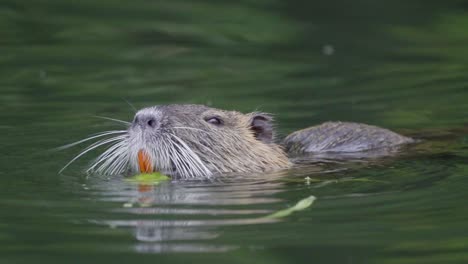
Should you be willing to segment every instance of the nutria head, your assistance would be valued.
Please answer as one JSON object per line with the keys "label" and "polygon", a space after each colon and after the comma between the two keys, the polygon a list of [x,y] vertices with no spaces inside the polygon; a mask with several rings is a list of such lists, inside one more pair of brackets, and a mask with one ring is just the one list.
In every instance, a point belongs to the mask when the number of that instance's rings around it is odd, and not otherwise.
{"label": "nutria head", "polygon": [[164,105],[145,108],[138,111],[127,129],[108,143],[115,142],[95,160],[89,169],[98,173],[113,174],[120,174],[130,169],[135,172],[139,170],[138,155],[141,150],[148,155],[150,163],[154,169],[172,177],[185,179],[194,178],[208,178],[219,173],[241,172],[239,173],[270,171],[288,167],[290,164],[284,152],[274,141],[274,133],[271,115],[257,112],[245,114],[239,112],[222,110],[200,105]]}

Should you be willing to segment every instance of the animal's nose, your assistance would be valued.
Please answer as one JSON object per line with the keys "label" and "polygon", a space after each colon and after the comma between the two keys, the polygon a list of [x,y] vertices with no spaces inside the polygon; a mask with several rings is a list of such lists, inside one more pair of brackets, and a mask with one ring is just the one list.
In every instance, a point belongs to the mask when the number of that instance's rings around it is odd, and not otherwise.
{"label": "animal's nose", "polygon": [[141,113],[136,115],[133,122],[134,125],[137,125],[143,128],[151,128],[153,129],[158,127],[159,126],[159,122],[158,122],[156,117],[153,115],[145,113]]}

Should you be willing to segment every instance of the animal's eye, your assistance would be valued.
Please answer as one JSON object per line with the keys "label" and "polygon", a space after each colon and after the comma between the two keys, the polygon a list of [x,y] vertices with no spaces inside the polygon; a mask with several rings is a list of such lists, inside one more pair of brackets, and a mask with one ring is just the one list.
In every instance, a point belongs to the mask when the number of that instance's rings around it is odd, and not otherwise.
{"label": "animal's eye", "polygon": [[219,126],[223,124],[223,121],[218,117],[207,117],[209,118],[205,118],[205,121],[209,123],[214,125]]}

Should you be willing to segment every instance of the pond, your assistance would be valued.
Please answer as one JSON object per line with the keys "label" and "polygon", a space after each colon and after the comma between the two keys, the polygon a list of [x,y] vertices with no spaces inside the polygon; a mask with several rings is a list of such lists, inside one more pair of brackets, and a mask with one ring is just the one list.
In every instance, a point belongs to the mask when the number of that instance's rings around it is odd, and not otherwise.
{"label": "pond", "polygon": [[[119,1],[3,0],[0,4],[0,207],[0,263],[123,263],[127,262],[222,263],[468,263],[468,213],[465,209],[468,196],[468,7],[465,1],[307,1],[251,0],[229,1]],[[82,171],[100,151],[91,152],[59,174],[60,169],[83,148],[77,147],[57,152],[52,149],[101,131],[121,128],[118,124],[94,117],[103,116],[131,121],[135,108],[171,103],[194,103],[247,112],[258,110],[274,113],[280,138],[299,129],[330,120],[362,122],[387,128],[421,139],[421,143],[396,157],[362,162],[325,164],[254,176],[245,175],[221,182],[169,181],[155,185],[135,184],[120,176],[95,175],[89,177]],[[282,218],[269,218],[265,216],[290,207],[310,195],[317,198],[310,207]]]}

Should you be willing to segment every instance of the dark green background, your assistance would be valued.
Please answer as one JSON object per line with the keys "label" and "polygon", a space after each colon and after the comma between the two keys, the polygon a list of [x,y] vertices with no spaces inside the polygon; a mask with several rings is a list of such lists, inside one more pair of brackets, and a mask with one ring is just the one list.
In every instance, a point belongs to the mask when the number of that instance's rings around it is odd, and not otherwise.
{"label": "dark green background", "polygon": [[[468,176],[468,63],[468,1],[298,1],[253,0],[229,1],[125,1],[1,0],[0,8],[0,263],[120,263],[124,262],[225,263],[468,263],[468,214],[466,209]],[[87,177],[81,172],[96,153],[91,154],[59,176],[58,172],[80,149],[55,152],[49,150],[94,133],[119,127],[111,123],[93,118],[96,114],[130,121],[134,113],[126,99],[138,108],[157,104],[180,103],[198,103],[243,111],[260,110],[275,113],[280,135],[328,120],[358,121],[382,126],[425,139],[423,143],[401,157],[368,164],[344,164],[292,170],[284,174],[274,174],[223,183],[166,183],[145,194],[119,177]],[[289,206],[310,194],[319,198],[311,208],[274,223],[258,217]],[[152,199],[151,207],[139,208],[137,199]],[[303,179],[306,175],[314,179],[308,186]],[[143,241],[141,234],[150,236],[154,241]],[[136,202],[133,208],[122,207],[129,202]]]}

